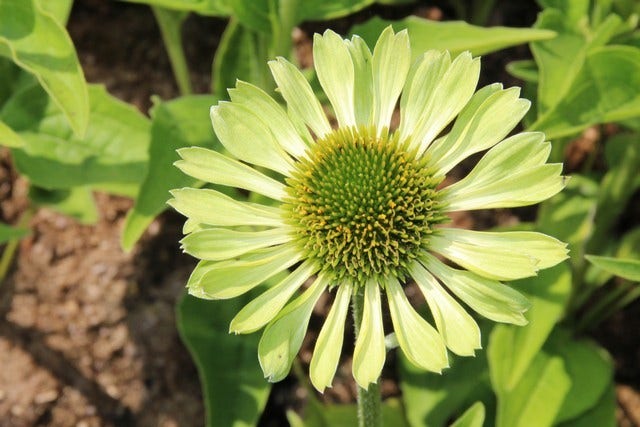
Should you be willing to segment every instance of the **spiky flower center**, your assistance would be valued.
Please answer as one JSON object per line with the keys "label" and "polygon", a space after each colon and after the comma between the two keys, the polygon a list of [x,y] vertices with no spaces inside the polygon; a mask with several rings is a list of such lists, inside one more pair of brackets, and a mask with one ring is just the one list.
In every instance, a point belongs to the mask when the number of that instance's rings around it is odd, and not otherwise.
{"label": "spiky flower center", "polygon": [[297,239],[309,258],[317,260],[325,272],[332,273],[335,279],[345,279],[361,284],[372,278],[391,274],[404,278],[409,263],[425,249],[434,225],[443,220],[436,188],[440,181],[427,166],[425,158],[416,159],[416,154],[407,150],[397,137],[386,133],[377,137],[374,129],[354,129],[339,129],[315,143],[287,181],[289,197],[286,204],[288,221],[294,228]]}

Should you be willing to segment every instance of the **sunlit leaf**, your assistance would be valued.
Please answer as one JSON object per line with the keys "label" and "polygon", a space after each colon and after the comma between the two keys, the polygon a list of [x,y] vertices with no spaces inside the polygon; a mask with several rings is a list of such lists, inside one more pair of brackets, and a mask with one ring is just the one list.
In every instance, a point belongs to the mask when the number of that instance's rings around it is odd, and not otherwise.
{"label": "sunlit leaf", "polygon": [[30,200],[36,205],[41,206],[45,206],[63,214],[72,217],[85,224],[93,224],[99,219],[98,211],[90,188],[80,186],[69,189],[47,190],[35,187],[31,187],[29,194]]}
{"label": "sunlit leaf", "polygon": [[640,260],[627,258],[625,259],[591,255],[586,255],[587,260],[596,266],[612,274],[631,281],[640,282]]}
{"label": "sunlit leaf", "polygon": [[63,26],[52,15],[43,12],[33,0],[0,0],[0,55],[10,58],[24,70],[34,75],[45,90],[61,110],[65,119],[78,136],[82,136],[87,129],[89,118],[89,103],[86,82],[73,43]]}

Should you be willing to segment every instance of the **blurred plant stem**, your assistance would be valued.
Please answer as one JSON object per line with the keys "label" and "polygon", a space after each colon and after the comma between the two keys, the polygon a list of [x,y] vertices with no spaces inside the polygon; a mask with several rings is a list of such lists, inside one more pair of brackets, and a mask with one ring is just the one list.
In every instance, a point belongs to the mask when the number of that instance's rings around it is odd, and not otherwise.
{"label": "blurred plant stem", "polygon": [[[19,237],[8,241],[0,259],[0,284],[3,283],[14,258],[19,243],[21,239]],[[34,209],[30,207],[23,212],[18,221],[17,227],[23,227],[27,226],[34,213]]]}
{"label": "blurred plant stem", "polygon": [[181,95],[188,95],[193,92],[191,85],[188,67],[186,60],[182,43],[181,31],[182,25],[188,14],[181,11],[174,11],[158,7],[151,7],[160,29],[165,48],[168,54],[174,75],[180,91]]}

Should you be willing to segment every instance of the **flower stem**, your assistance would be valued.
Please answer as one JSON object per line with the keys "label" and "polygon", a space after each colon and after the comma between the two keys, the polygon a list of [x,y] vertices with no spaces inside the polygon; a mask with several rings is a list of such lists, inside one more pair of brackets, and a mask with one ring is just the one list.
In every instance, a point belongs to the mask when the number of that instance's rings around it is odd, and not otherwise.
{"label": "flower stem", "polygon": [[[358,387],[357,406],[358,412],[359,427],[382,427],[381,398],[379,383],[377,382],[369,385],[368,389]],[[355,337],[358,337],[362,317],[364,302],[364,286],[358,286],[355,296],[352,299],[352,310],[354,322]]]}

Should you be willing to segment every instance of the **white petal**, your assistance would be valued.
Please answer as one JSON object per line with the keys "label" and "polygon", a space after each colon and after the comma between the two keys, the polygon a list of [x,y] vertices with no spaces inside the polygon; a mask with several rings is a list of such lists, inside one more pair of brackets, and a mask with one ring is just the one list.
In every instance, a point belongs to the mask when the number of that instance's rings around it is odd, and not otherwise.
{"label": "white petal", "polygon": [[307,149],[307,145],[303,139],[299,134],[285,111],[277,102],[261,89],[249,83],[238,81],[235,88],[228,91],[232,102],[244,105],[249,109],[260,113],[260,116],[273,134],[276,140],[288,153],[297,158],[302,157]]}
{"label": "white petal", "polygon": [[480,68],[479,58],[473,58],[469,52],[464,52],[455,58],[441,80],[432,99],[433,107],[428,117],[428,121],[423,126],[428,130],[421,141],[413,141],[414,146],[418,148],[418,155],[422,154],[436,137],[453,119],[471,99],[478,81]]}
{"label": "white petal", "polygon": [[338,286],[338,290],[333,304],[317,338],[310,366],[310,378],[313,385],[318,391],[323,392],[326,387],[330,387],[336,371],[339,361],[343,343],[345,322],[353,289],[351,284],[344,283]]}
{"label": "white petal", "polygon": [[372,124],[374,107],[373,102],[373,83],[372,54],[363,39],[354,34],[351,41],[347,41],[354,69],[354,109],[356,125],[370,126]]}
{"label": "white petal", "polygon": [[245,306],[240,311],[232,320],[230,324],[230,332],[237,333],[250,333],[259,329],[268,323],[276,316],[298,288],[318,270],[317,265],[311,262],[306,261],[279,283],[266,291]]}
{"label": "white petal", "polygon": [[216,226],[234,226],[247,225],[284,226],[280,209],[255,203],[237,201],[215,190],[209,189],[202,189],[185,188],[170,191],[174,198],[166,202],[182,214],[201,223]]}
{"label": "white petal", "polygon": [[258,115],[246,107],[238,104],[226,102],[221,102],[216,106],[211,108],[210,113],[214,131],[225,148],[234,156],[243,161],[268,168],[288,177],[293,167],[293,161],[280,146],[267,126]]}
{"label": "white petal", "polygon": [[354,97],[354,68],[347,43],[337,33],[327,29],[321,37],[318,33],[314,35],[313,52],[314,64],[319,82],[332,105],[340,127],[355,126]]}
{"label": "white petal", "polygon": [[421,260],[427,270],[433,273],[449,290],[466,304],[483,316],[495,321],[520,325],[525,325],[527,321],[523,314],[530,306],[528,300],[517,291],[497,281],[487,279],[467,271],[454,269],[445,265],[429,254],[425,254]]}
{"label": "white petal", "polygon": [[408,33],[405,29],[394,35],[393,29],[389,25],[379,37],[373,52],[373,83],[375,108],[374,113],[374,124],[379,132],[384,128],[389,128],[392,114],[403,87],[410,66],[411,56]]}
{"label": "white petal", "polygon": [[190,234],[181,240],[182,247],[185,252],[200,259],[218,261],[233,258],[258,249],[282,244],[292,240],[291,234],[286,228],[282,229],[278,228],[259,231],[239,231],[221,228],[210,228],[197,231]]}
{"label": "white petal", "polygon": [[411,267],[410,273],[426,299],[438,329],[442,335],[448,348],[456,354],[463,356],[470,356],[474,355],[475,350],[481,348],[481,336],[479,327],[472,317],[442,287],[434,277],[418,262],[414,262]]}
{"label": "white petal", "polygon": [[362,319],[355,345],[352,370],[354,378],[361,388],[367,389],[369,384],[377,382],[382,370],[386,357],[386,353],[382,320],[380,291],[379,286],[375,281],[369,281],[365,286],[364,304]]}
{"label": "white petal", "polygon": [[285,188],[283,184],[265,175],[251,167],[212,150],[200,147],[189,147],[178,150],[178,154],[183,158],[173,164],[187,174],[197,179],[215,184],[239,188],[259,193],[276,200],[282,200],[285,196]]}
{"label": "white petal", "polygon": [[412,308],[404,293],[402,288],[396,279],[392,278],[386,282],[386,290],[395,336],[404,354],[411,363],[423,369],[439,373],[445,368],[449,366],[447,352],[442,338],[434,328]]}
{"label": "white petal", "polygon": [[[519,98],[520,89],[515,87],[505,90],[501,90],[491,93],[482,103],[472,102],[461,112],[449,134],[432,145],[426,155],[430,157],[430,165],[435,167],[440,175],[444,175],[460,162],[472,154],[488,149],[503,139],[519,122],[528,110],[530,106],[530,101]],[[492,91],[494,86],[489,86],[488,92]],[[485,93],[478,91],[481,95]]]}
{"label": "white petal", "polygon": [[399,128],[401,141],[410,140],[419,145],[433,126],[435,120],[434,111],[440,107],[440,100],[437,96],[437,90],[445,73],[451,65],[451,59],[448,51],[441,52],[436,50],[431,50],[421,55],[411,67],[402,94],[400,105],[401,118]]}
{"label": "white petal", "polygon": [[270,278],[292,266],[301,259],[299,252],[295,246],[284,245],[255,251],[245,255],[236,260],[231,260],[219,262],[211,262],[202,265],[197,276],[192,275],[188,284],[189,292],[203,298],[212,299],[229,299],[245,293],[263,283]]}
{"label": "white petal", "polygon": [[258,348],[259,361],[265,376],[271,382],[276,382],[285,378],[289,372],[294,359],[299,351],[306,333],[312,311],[320,296],[326,288],[327,282],[323,277],[319,277],[303,294],[288,304],[272,322],[267,325],[260,340]]}
{"label": "white petal", "polygon": [[302,122],[306,123],[319,139],[331,132],[331,127],[323,111],[319,101],[315,96],[308,82],[299,70],[292,64],[287,61],[283,58],[278,58],[277,60],[269,62],[269,66],[276,82],[279,90],[286,102],[290,112],[299,118]]}

